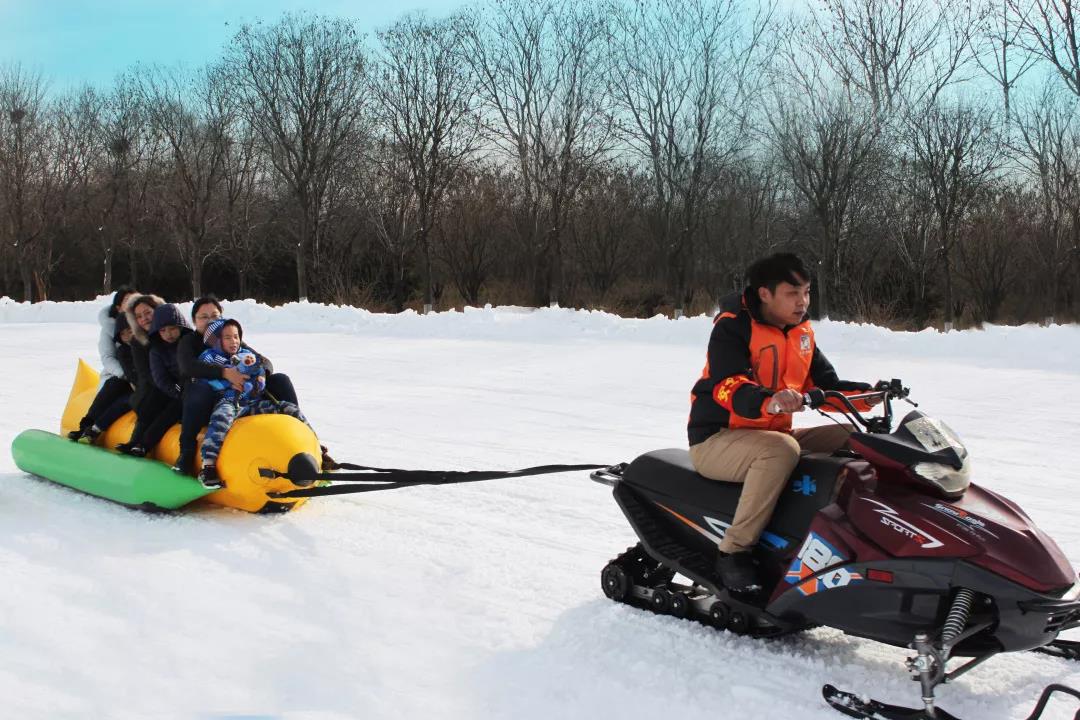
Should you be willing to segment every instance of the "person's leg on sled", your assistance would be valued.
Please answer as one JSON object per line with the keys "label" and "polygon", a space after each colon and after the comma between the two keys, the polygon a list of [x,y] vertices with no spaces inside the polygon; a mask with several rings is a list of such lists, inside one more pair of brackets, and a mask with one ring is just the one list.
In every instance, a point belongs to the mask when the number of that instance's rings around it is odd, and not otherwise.
{"label": "person's leg on sled", "polygon": [[236,401],[231,398],[223,397],[216,402],[201,447],[202,467],[197,478],[204,487],[217,489],[225,486],[217,471],[216,464],[226,435],[239,415],[239,411]]}

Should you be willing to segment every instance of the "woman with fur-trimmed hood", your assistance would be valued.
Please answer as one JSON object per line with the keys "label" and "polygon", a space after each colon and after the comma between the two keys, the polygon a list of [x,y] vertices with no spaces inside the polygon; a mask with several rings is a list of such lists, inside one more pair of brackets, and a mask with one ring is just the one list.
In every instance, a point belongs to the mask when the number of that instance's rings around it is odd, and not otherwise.
{"label": "woman with fur-trimmed hood", "polygon": [[132,359],[136,374],[136,383],[135,390],[131,398],[131,405],[136,414],[137,421],[131,437],[128,442],[116,447],[122,452],[139,456],[145,456],[146,452],[142,444],[142,437],[148,426],[168,403],[169,398],[155,387],[150,366],[149,354],[150,350],[149,335],[153,322],[154,310],[165,303],[160,296],[149,294],[132,294],[125,303],[124,311],[133,334],[131,345]]}

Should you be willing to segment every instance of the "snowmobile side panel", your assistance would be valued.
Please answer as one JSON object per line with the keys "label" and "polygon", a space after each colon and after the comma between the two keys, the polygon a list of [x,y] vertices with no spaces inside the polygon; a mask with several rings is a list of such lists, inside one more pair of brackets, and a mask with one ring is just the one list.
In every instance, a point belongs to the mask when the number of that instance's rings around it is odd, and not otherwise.
{"label": "snowmobile side panel", "polygon": [[[634,460],[624,472],[623,481],[657,504],[689,519],[720,537],[732,519],[742,490],[742,484],[708,480],[695,472],[686,449],[667,449],[647,453]],[[816,513],[835,499],[851,459],[812,454],[802,457],[780,499],[763,536],[763,543],[774,550],[791,553],[801,540]]]}
{"label": "snowmobile side panel", "polygon": [[129,506],[150,509],[176,509],[211,493],[193,478],[175,473],[168,467],[156,461],[122,455],[99,448],[78,443],[41,430],[26,430],[18,435],[12,443],[12,454],[16,464],[22,470],[83,492]]}

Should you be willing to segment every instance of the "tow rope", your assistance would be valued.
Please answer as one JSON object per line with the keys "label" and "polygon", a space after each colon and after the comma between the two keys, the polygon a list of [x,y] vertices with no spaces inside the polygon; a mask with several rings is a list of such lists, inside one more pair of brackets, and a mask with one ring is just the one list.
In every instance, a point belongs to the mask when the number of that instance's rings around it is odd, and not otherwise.
{"label": "tow rope", "polygon": [[347,463],[338,463],[338,468],[355,472],[340,472],[304,473],[302,478],[292,478],[288,472],[279,472],[272,469],[260,468],[259,472],[262,477],[307,481],[325,481],[351,484],[338,487],[328,486],[304,488],[280,493],[270,493],[268,497],[280,499],[324,496],[394,489],[419,485],[433,485],[459,483],[598,469],[609,465],[582,464],[574,465],[545,465],[509,471],[460,471],[410,470],[364,466]]}

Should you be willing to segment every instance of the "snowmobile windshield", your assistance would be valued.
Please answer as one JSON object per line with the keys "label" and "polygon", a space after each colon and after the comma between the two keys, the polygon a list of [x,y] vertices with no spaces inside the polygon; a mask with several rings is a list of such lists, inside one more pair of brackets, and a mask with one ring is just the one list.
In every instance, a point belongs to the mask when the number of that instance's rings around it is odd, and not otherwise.
{"label": "snowmobile windshield", "polygon": [[937,453],[949,449],[953,450],[962,465],[968,453],[965,447],[956,434],[948,425],[941,421],[924,415],[910,419],[906,418],[903,426],[918,442],[928,453]]}

